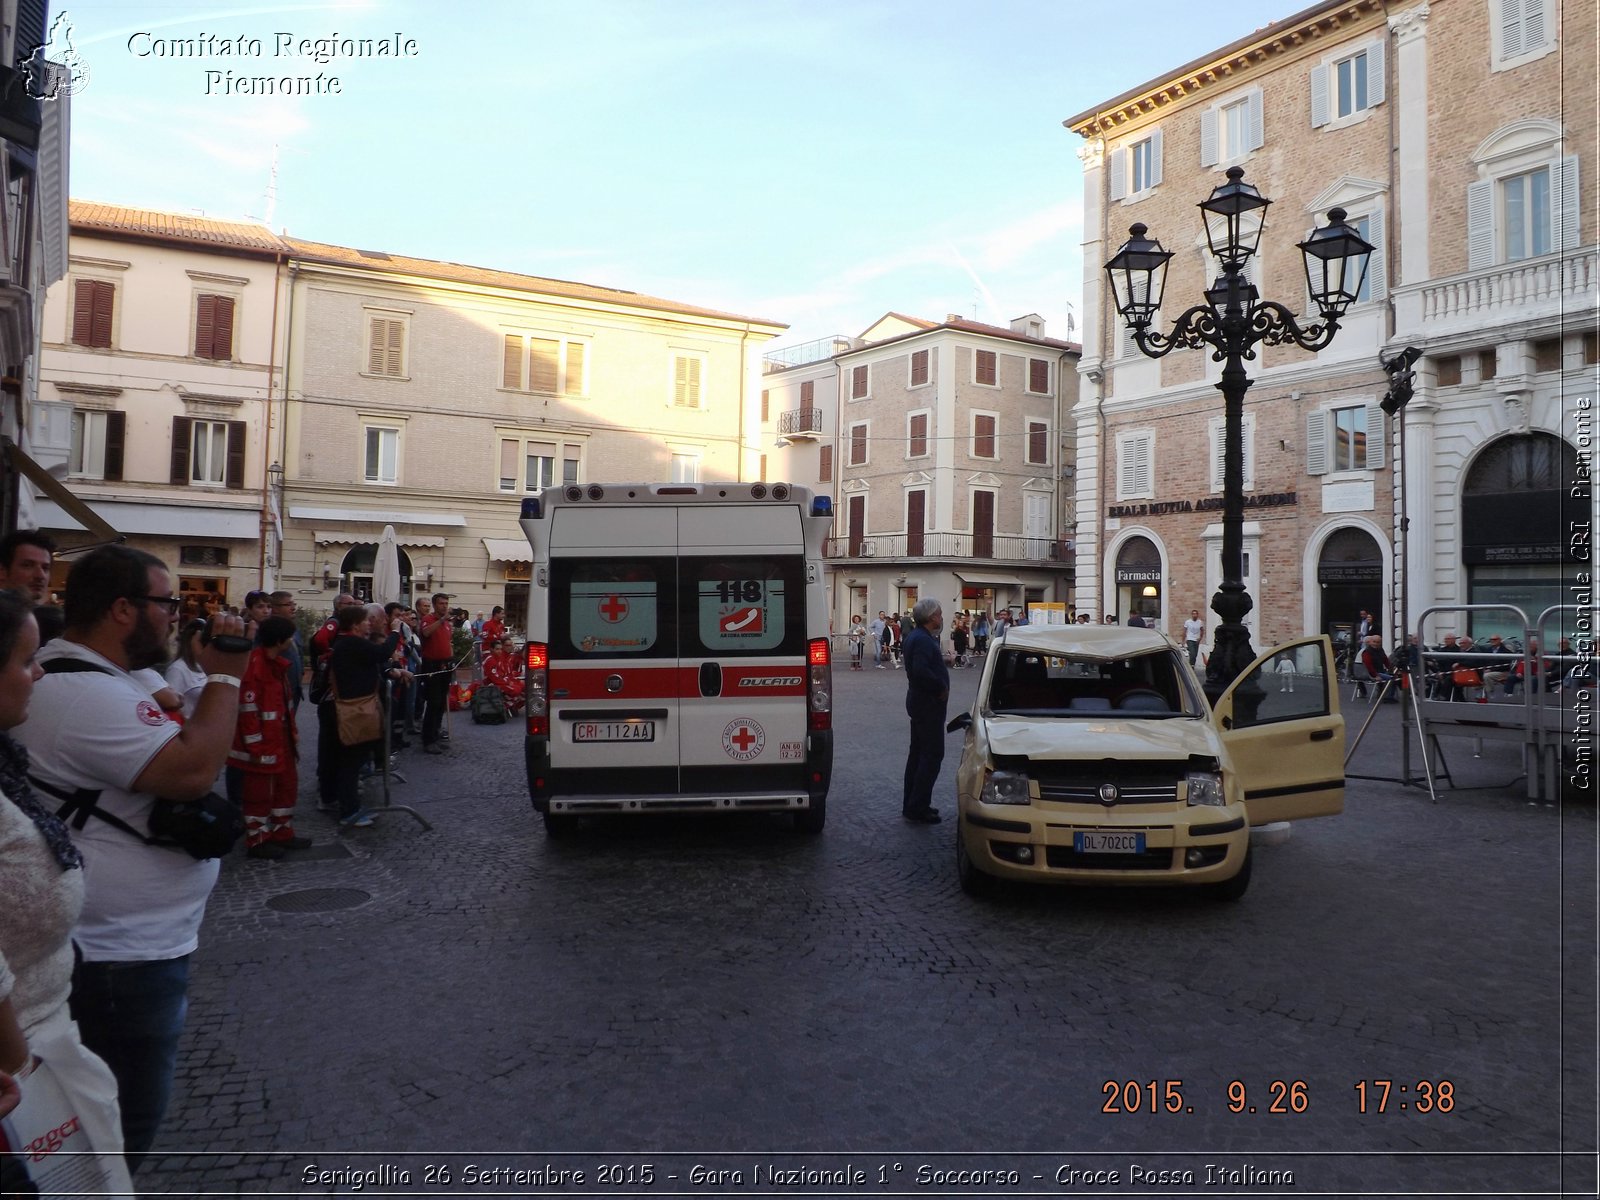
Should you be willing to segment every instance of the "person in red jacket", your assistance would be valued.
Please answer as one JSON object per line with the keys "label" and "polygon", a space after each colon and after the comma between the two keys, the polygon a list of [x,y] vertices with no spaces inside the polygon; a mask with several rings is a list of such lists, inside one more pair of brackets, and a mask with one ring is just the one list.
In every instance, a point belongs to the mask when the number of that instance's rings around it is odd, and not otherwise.
{"label": "person in red jacket", "polygon": [[504,695],[508,713],[514,716],[521,712],[524,702],[524,681],[522,664],[515,652],[513,639],[508,636],[502,638],[485,661],[484,668],[485,679],[500,689]]}
{"label": "person in red jacket", "polygon": [[340,593],[335,600],[333,612],[312,637],[310,643],[312,669],[320,665],[330,651],[334,640],[338,635],[338,614],[340,610],[358,603],[350,593]]}
{"label": "person in red jacket", "polygon": [[238,722],[227,768],[231,776],[237,771],[246,826],[247,855],[253,858],[278,859],[288,850],[308,848],[312,840],[294,834],[293,815],[298,790],[297,745],[292,712],[288,657],[285,652],[294,634],[293,621],[283,617],[269,617],[257,627],[256,642],[241,682]]}
{"label": "person in red jacket", "polygon": [[486,658],[497,650],[501,641],[508,632],[503,620],[504,610],[503,606],[495,606],[489,619],[483,623],[480,638],[484,657]]}
{"label": "person in red jacket", "polygon": [[425,705],[423,725],[423,749],[425,753],[437,755],[445,753],[440,743],[448,737],[443,727],[450,683],[455,675],[452,642],[453,627],[448,606],[449,594],[438,593],[433,596],[430,610],[421,617],[419,633],[422,641],[423,692]]}

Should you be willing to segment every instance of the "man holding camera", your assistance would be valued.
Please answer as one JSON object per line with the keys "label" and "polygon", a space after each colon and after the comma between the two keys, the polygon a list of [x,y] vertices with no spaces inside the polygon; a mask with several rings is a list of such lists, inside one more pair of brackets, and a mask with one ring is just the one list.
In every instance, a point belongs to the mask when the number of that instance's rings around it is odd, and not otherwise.
{"label": "man holding camera", "polygon": [[184,724],[173,723],[130,673],[166,662],[169,636],[180,607],[166,565],[149,553],[113,545],[89,553],[74,566],[65,585],[65,633],[38,655],[45,674],[35,687],[28,720],[15,733],[30,755],[30,772],[46,798],[94,792],[94,807],[127,825],[127,830],[93,813],[73,822],[73,838],[84,859],[85,903],[74,938],[82,958],[74,972],[70,1006],[85,1044],[106,1061],[117,1078],[126,1149],[133,1169],[152,1145],[167,1106],[185,1014],[189,960],[219,868],[217,859],[198,860],[179,847],[144,840],[157,799],[196,800],[208,794],[228,757],[238,716],[239,690],[249,651],[223,646],[242,642],[243,621],[224,614],[212,618],[197,659],[207,678],[193,713]]}

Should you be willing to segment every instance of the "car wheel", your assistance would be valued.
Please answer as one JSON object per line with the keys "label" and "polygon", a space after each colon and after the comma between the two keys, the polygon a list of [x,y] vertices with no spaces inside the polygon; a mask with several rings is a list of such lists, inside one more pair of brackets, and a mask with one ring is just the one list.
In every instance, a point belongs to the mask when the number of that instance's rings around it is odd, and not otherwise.
{"label": "car wheel", "polygon": [[826,797],[816,797],[811,800],[810,808],[795,812],[793,818],[795,828],[802,833],[817,834],[823,830],[826,820]]}
{"label": "car wheel", "polygon": [[958,817],[956,824],[956,869],[961,890],[968,895],[981,898],[992,895],[998,882],[995,877],[979,869],[970,857],[965,844],[965,823]]}
{"label": "car wheel", "polygon": [[577,817],[571,814],[560,814],[547,812],[542,815],[547,836],[552,839],[558,839],[569,836],[577,829]]}
{"label": "car wheel", "polygon": [[1252,870],[1253,853],[1247,845],[1244,860],[1237,874],[1229,879],[1211,886],[1211,893],[1215,899],[1223,901],[1237,901],[1243,897],[1249,886]]}

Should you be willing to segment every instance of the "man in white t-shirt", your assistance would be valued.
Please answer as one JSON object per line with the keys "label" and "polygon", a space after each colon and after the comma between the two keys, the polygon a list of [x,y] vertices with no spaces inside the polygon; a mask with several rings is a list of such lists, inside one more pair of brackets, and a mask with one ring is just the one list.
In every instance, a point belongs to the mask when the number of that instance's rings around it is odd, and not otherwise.
{"label": "man in white t-shirt", "polygon": [[[226,760],[237,721],[239,683],[249,652],[228,653],[209,643],[197,655],[207,681],[186,724],[172,722],[132,673],[164,663],[168,636],[180,604],[165,565],[149,553],[112,545],[89,553],[72,568],[65,589],[66,632],[38,655],[46,674],[35,686],[28,719],[14,734],[30,753],[30,772],[46,795],[98,789],[95,805],[143,832],[157,796],[186,801],[207,794]],[[92,815],[72,835],[84,858],[85,905],[73,938],[83,958],[74,973],[70,1009],[85,1042],[116,1074],[129,1165],[136,1169],[155,1137],[168,1102],[186,1006],[188,962],[219,867],[216,859],[198,861],[179,848],[151,844]],[[241,619],[221,614],[211,619],[211,635],[242,635]],[[57,660],[74,660],[99,669],[62,672],[49,666]]]}
{"label": "man in white t-shirt", "polygon": [[1190,618],[1184,622],[1184,638],[1188,659],[1191,666],[1196,664],[1200,646],[1204,639],[1204,624],[1198,609],[1192,609]]}

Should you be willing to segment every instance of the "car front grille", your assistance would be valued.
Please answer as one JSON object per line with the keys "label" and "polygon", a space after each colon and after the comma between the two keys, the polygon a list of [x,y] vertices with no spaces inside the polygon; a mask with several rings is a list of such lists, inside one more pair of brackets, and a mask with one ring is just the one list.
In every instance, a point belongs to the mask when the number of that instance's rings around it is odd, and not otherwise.
{"label": "car front grille", "polygon": [[1115,760],[1083,760],[1057,762],[1030,759],[1025,769],[1038,783],[1041,800],[1048,802],[1101,804],[1100,786],[1110,783],[1118,789],[1116,804],[1172,804],[1178,799],[1180,782],[1190,768],[1187,761],[1120,762]]}
{"label": "car front grille", "polygon": [[1121,854],[1081,853],[1068,846],[1047,846],[1046,851],[1047,867],[1059,869],[1083,869],[1137,871],[1171,871],[1173,850],[1169,848],[1147,849],[1143,854]]}

